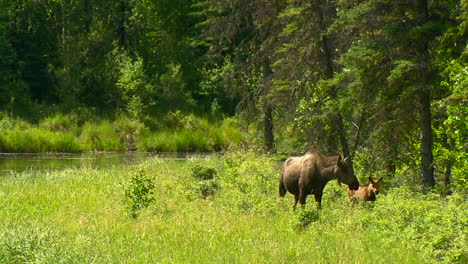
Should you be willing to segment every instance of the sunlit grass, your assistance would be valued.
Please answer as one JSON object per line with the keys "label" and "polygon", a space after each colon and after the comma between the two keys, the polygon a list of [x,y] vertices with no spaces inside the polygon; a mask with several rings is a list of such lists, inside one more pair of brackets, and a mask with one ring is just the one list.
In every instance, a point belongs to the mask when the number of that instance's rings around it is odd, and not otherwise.
{"label": "sunlit grass", "polygon": [[85,121],[79,122],[77,117],[59,114],[46,118],[37,125],[30,124],[24,121],[8,119],[0,120],[0,152],[72,152],[95,151],[117,151],[132,150],[156,152],[210,152],[230,149],[240,146],[242,136],[238,129],[228,121],[212,123],[203,118],[190,115],[184,123],[175,128],[165,128],[152,132],[139,121],[121,117],[113,122],[106,120]]}
{"label": "sunlit grass", "polygon": [[[0,262],[5,263],[188,263],[454,263],[466,260],[467,203],[459,193],[445,199],[435,196],[412,193],[401,187],[380,195],[374,206],[365,204],[349,205],[343,188],[332,181],[326,186],[322,211],[316,212],[310,198],[306,208],[293,212],[290,207],[291,195],[281,198],[277,197],[278,162],[266,156],[243,152],[200,158],[193,158],[183,161],[152,158],[138,166],[120,166],[100,170],[87,168],[45,172],[28,171],[0,179]],[[154,202],[142,210],[135,220],[126,214],[124,204],[124,189],[130,177],[141,168],[152,177],[155,185]],[[199,180],[192,175],[195,165],[216,169],[216,178],[220,186],[213,196],[202,198],[195,187]],[[317,216],[304,225],[303,220],[308,211]]]}
{"label": "sunlit grass", "polygon": [[0,136],[0,152],[21,152],[25,153],[38,152],[79,152],[83,150],[83,147],[77,139],[77,138],[69,134],[62,132],[54,132],[37,128],[27,128],[29,129],[4,131]]}

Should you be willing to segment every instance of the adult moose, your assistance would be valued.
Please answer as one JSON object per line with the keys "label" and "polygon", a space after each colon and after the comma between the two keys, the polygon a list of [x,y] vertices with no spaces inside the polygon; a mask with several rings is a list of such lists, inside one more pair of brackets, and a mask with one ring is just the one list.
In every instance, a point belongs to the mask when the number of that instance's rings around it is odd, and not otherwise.
{"label": "adult moose", "polygon": [[283,165],[279,182],[279,193],[280,197],[284,197],[287,191],[294,195],[294,200],[293,209],[295,210],[298,200],[301,205],[305,205],[308,194],[314,194],[318,207],[321,208],[321,202],[324,188],[328,181],[335,179],[348,185],[351,190],[357,190],[359,187],[359,183],[353,172],[348,158],[343,159],[339,156],[328,157],[323,155],[316,150],[310,149],[302,156],[288,158]]}

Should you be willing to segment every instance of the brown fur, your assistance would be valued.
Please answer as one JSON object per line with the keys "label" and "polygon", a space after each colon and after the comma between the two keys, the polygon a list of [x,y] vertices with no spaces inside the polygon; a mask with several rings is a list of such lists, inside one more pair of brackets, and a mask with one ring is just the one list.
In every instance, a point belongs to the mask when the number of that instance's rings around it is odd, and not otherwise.
{"label": "brown fur", "polygon": [[376,200],[376,196],[379,192],[380,187],[379,186],[379,182],[381,182],[383,178],[383,177],[378,178],[377,180],[373,180],[372,177],[369,177],[369,184],[365,186],[361,186],[358,190],[351,190],[349,187],[347,191],[349,200],[352,201],[353,197],[357,197],[359,200],[364,201],[374,201]]}
{"label": "brown fur", "polygon": [[350,166],[348,158],[344,159],[339,156],[327,157],[315,150],[308,150],[303,156],[293,157],[286,160],[282,168],[279,184],[279,196],[283,198],[288,191],[295,196],[293,207],[295,210],[298,200],[301,205],[305,205],[307,196],[314,193],[315,200],[320,208],[324,188],[328,181],[335,179],[348,185],[350,189],[357,190],[360,185]]}

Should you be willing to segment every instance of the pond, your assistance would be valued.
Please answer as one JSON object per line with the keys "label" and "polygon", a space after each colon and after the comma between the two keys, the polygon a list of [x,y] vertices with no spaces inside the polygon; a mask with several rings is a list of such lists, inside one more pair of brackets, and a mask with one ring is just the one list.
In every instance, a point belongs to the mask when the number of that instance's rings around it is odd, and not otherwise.
{"label": "pond", "polygon": [[78,168],[82,167],[95,168],[106,168],[118,165],[127,165],[136,164],[150,158],[156,158],[174,160],[183,160],[190,158],[202,156],[206,156],[208,154],[192,153],[163,153],[135,152],[93,152],[91,153],[0,153],[0,176],[4,176],[28,170],[56,170],[68,168]]}

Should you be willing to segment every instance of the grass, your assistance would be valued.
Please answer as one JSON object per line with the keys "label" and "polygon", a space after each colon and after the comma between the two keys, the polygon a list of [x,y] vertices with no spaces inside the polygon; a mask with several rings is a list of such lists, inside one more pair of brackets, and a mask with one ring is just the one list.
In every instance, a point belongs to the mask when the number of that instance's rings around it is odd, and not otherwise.
{"label": "grass", "polygon": [[[404,187],[386,190],[386,194],[380,194],[375,205],[359,204],[350,208],[343,189],[332,181],[326,186],[322,211],[316,211],[311,203],[294,213],[290,208],[291,194],[282,199],[277,197],[278,162],[273,158],[249,152],[236,152],[183,161],[173,160],[150,159],[137,166],[118,166],[101,170],[85,168],[43,172],[28,171],[0,179],[0,263],[458,263],[466,263],[468,251],[466,244],[468,210],[466,197],[457,192],[447,198],[410,192]],[[152,179],[154,186],[153,203],[141,208],[137,217],[132,218],[126,212],[126,191],[133,176],[141,171]],[[206,180],[218,182],[211,196],[200,195],[199,183]],[[210,172],[210,178],[198,174]]]}
{"label": "grass", "polygon": [[83,121],[74,115],[57,114],[57,115],[43,119],[36,125],[27,122],[6,117],[0,117],[0,152],[16,152],[20,153],[47,152],[74,152],[97,151],[124,151],[128,149],[149,152],[208,152],[226,150],[240,145],[242,137],[240,133],[230,121],[212,123],[205,119],[191,115],[185,117],[181,115],[181,121],[177,121],[174,127],[163,127],[158,130],[151,131],[141,122],[123,117],[119,117],[113,122],[106,120]]}

